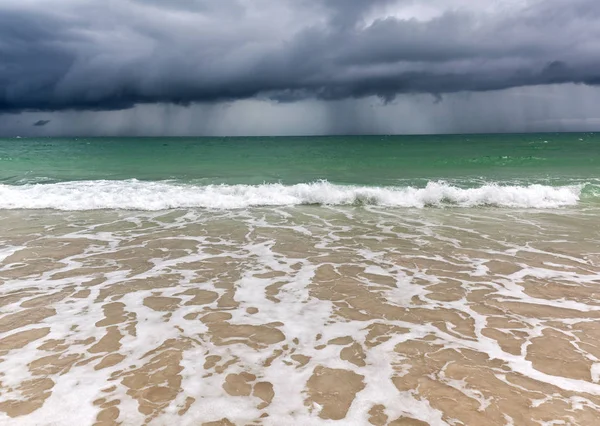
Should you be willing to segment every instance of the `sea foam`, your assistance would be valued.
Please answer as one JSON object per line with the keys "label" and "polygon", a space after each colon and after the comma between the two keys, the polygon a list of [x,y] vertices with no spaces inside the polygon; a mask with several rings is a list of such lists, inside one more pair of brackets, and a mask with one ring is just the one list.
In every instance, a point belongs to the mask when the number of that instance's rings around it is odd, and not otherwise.
{"label": "sea foam", "polygon": [[0,209],[42,209],[75,210],[115,209],[152,211],[182,208],[235,209],[257,206],[332,205],[374,205],[392,207],[419,208],[452,206],[457,207],[474,207],[485,206],[523,208],[555,208],[576,205],[581,197],[584,185],[550,186],[535,184],[527,186],[488,184],[473,188],[462,188],[443,182],[430,182],[424,187],[378,187],[337,185],[324,181],[291,185],[275,184],[249,185],[207,185],[203,186],[170,182],[150,182],[133,180],[119,181],[98,181],[81,181],[46,184],[31,184],[19,186],[0,185]]}

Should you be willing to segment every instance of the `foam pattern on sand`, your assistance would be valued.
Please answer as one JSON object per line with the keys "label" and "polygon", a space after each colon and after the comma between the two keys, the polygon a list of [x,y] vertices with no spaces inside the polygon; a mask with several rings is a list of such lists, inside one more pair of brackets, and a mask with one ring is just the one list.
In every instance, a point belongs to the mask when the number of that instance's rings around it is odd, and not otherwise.
{"label": "foam pattern on sand", "polygon": [[457,209],[450,214],[441,210],[391,211],[380,207],[303,207],[242,211],[96,212],[33,212],[3,211],[0,215],[5,232],[0,239],[0,305],[0,424],[19,425],[127,424],[236,425],[506,425],[595,424],[600,415],[600,265],[598,213],[580,210],[548,212]]}

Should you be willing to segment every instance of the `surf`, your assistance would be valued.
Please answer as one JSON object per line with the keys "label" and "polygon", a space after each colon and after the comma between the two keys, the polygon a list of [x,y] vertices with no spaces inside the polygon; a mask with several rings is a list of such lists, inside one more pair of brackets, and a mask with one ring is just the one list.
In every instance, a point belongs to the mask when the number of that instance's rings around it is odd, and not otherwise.
{"label": "surf", "polygon": [[271,206],[319,205],[328,206],[378,206],[396,208],[488,207],[550,209],[577,205],[585,197],[595,197],[598,193],[596,186],[581,184],[576,185],[552,186],[539,184],[523,185],[506,185],[492,182],[469,188],[461,187],[442,181],[430,181],[424,187],[408,186],[371,186],[341,185],[323,181],[319,181],[289,185],[270,183],[258,185],[202,185],[163,181],[140,181],[132,179],[119,181],[103,180],[17,185],[0,184],[0,209],[50,209],[72,211],[110,209],[152,211],[186,208],[225,209],[240,209],[252,207]]}

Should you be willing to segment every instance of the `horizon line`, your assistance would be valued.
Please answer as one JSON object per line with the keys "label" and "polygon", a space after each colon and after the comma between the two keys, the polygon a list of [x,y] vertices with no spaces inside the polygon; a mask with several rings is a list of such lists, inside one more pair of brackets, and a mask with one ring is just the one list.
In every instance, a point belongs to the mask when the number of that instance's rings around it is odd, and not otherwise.
{"label": "horizon line", "polygon": [[156,138],[207,138],[219,139],[230,138],[303,138],[352,137],[420,137],[443,136],[473,136],[506,135],[523,135],[546,134],[595,134],[600,133],[600,130],[592,131],[555,131],[523,132],[468,132],[462,133],[458,132],[454,133],[391,133],[337,134],[293,134],[287,135],[283,134],[273,135],[167,135],[67,135],[43,136],[19,136],[21,135],[10,136],[0,135],[0,139],[23,139],[64,138],[68,139],[83,138],[143,138],[147,139]]}

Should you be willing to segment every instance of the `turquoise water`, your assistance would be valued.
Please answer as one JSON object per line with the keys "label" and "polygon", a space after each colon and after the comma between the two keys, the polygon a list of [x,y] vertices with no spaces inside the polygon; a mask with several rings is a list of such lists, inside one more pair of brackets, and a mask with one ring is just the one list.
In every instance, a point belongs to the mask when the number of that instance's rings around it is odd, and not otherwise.
{"label": "turquoise water", "polygon": [[515,135],[393,136],[228,138],[84,138],[0,139],[0,181],[9,185],[43,180],[55,182],[76,180],[123,179],[203,181],[208,183],[255,184],[274,182],[289,184],[325,179],[335,184],[393,185],[408,180],[456,179],[461,178],[509,181],[515,179],[555,179],[563,181],[600,177],[600,134],[525,134]]}
{"label": "turquoise water", "polygon": [[[427,193],[418,194],[420,206],[440,202],[463,203],[465,198],[472,199],[473,193],[454,193],[454,189],[481,188],[486,185],[510,185],[526,188],[534,184],[552,188],[579,185],[578,198],[596,196],[600,174],[600,134],[577,134],[452,135],[438,136],[362,136],[221,138],[52,138],[0,139],[0,207],[25,208],[41,205],[19,202],[23,197],[80,196],[98,191],[96,198],[107,199],[106,208],[116,208],[115,196],[147,192],[154,197],[160,193],[165,207],[188,206],[209,206],[207,189],[212,185],[222,185],[219,196],[242,197],[251,205],[287,203],[352,203],[383,204],[407,206],[412,204],[390,199],[399,195],[386,192],[386,188],[419,189],[434,185]],[[333,191],[344,191],[353,186],[377,188],[385,192],[376,193],[365,191],[333,197]],[[478,192],[476,204],[496,204],[496,194]],[[326,180],[330,186],[293,187],[298,184],[309,184]],[[196,197],[202,191],[203,201],[188,205],[182,200]],[[280,184],[285,188],[270,188],[266,194],[264,184]],[[535,206],[535,201],[524,203],[518,202],[513,205]],[[18,187],[27,188],[27,193],[16,192]],[[169,196],[177,198],[177,202],[169,202]],[[102,207],[102,202],[95,202],[96,209]],[[510,200],[499,202],[511,206]],[[239,185],[253,186],[250,190]]]}

